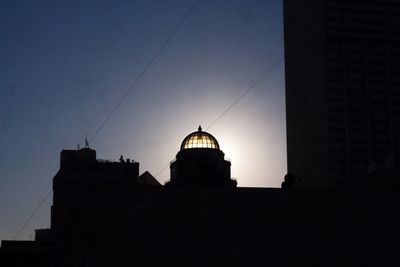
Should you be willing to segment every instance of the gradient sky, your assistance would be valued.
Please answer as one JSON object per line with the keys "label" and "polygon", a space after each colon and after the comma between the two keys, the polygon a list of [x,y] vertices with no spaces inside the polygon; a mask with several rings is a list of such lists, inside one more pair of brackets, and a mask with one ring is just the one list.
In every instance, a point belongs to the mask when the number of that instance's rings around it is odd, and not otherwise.
{"label": "gradient sky", "polygon": [[[59,154],[62,149],[75,149],[78,144],[83,145],[85,133],[91,137],[182,18],[192,4],[193,0],[89,1],[2,1],[0,6],[0,239],[11,239],[41,201],[51,189],[53,177],[59,168]],[[220,0],[200,0],[185,22],[138,84],[136,93],[128,95],[118,110],[90,144],[97,152],[98,158],[116,160],[120,155],[140,162],[140,173],[149,170],[154,176],[174,158],[184,137],[201,125],[206,128],[273,64],[283,56],[283,33],[282,0]],[[253,90],[237,104],[208,131],[218,139],[221,148],[232,162],[232,176],[237,179],[239,186],[260,187],[279,187],[286,170],[286,145],[284,97],[284,66],[282,62]],[[50,227],[50,198],[17,239],[33,238],[33,229]],[[169,167],[156,178],[163,183],[169,179]]]}

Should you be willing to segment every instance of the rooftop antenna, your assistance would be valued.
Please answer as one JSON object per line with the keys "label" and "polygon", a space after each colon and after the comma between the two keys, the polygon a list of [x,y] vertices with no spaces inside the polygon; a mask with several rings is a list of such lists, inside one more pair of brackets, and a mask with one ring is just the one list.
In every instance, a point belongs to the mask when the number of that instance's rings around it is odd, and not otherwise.
{"label": "rooftop antenna", "polygon": [[85,134],[85,148],[90,148],[89,145],[89,143],[87,139],[87,134]]}

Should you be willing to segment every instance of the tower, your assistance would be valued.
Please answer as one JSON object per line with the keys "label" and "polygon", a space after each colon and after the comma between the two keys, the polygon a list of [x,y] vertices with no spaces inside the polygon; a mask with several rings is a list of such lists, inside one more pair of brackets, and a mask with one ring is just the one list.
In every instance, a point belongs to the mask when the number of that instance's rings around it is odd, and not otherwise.
{"label": "tower", "polygon": [[286,83],[287,149],[288,171],[300,178],[303,187],[359,187],[368,184],[371,173],[388,170],[398,173],[400,165],[400,21],[400,2],[396,0],[321,0],[284,0],[285,71]]}
{"label": "tower", "polygon": [[139,178],[139,163],[134,161],[124,160],[117,162],[100,160],[96,159],[96,151],[87,147],[76,150],[62,150],[60,160],[60,168],[53,180],[53,205],[51,208],[51,229],[57,241],[63,243],[96,243],[98,236],[98,195],[102,188],[117,184],[125,186],[134,186],[143,184]]}
{"label": "tower", "polygon": [[199,126],[198,131],[193,132],[185,137],[181,145],[180,150],[176,156],[176,160],[172,162],[170,166],[171,174],[171,181],[166,185],[173,186],[206,186],[229,187],[236,187],[236,181],[232,180],[230,176],[230,169],[231,163],[224,159],[224,153],[220,149],[219,145],[215,137],[209,133],[202,130],[201,126]]}

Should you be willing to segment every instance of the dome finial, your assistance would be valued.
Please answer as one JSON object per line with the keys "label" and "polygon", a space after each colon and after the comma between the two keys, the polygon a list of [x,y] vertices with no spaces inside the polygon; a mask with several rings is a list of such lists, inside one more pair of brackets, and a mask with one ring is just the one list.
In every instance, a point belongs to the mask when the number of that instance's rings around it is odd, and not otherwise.
{"label": "dome finial", "polygon": [[202,129],[201,125],[199,125],[198,130],[198,131],[202,131]]}

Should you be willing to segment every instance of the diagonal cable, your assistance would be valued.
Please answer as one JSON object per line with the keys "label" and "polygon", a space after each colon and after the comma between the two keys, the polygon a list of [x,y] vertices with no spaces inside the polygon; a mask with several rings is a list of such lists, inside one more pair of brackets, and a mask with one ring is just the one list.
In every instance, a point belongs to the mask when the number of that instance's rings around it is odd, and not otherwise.
{"label": "diagonal cable", "polygon": [[275,62],[272,66],[265,71],[261,77],[257,80],[244,92],[226,109],[205,129],[207,130],[209,129],[214,125],[227,113],[243,98],[251,91],[255,88],[256,88],[259,83],[274,69],[283,61],[284,57],[281,57],[280,59]]}
{"label": "diagonal cable", "polygon": [[137,91],[136,86],[161,53],[165,47],[168,43],[173,37],[183,24],[191,13],[199,1],[200,0],[195,0],[194,2],[174,29],[170,34],[168,37],[162,44],[139,75],[137,77],[121,98],[116,105],[108,115],[105,120],[104,120],[100,126],[89,140],[89,143],[93,140],[111,118],[125,99],[131,92],[134,93]]}
{"label": "diagonal cable", "polygon": [[52,190],[50,190],[46,196],[42,200],[30,216],[25,222],[19,230],[15,235],[13,238],[13,240],[15,240],[23,230],[30,221],[38,211],[41,207],[47,200],[50,196],[52,192]]}
{"label": "diagonal cable", "polygon": [[[242,99],[251,91],[256,88],[259,83],[273,70],[283,61],[284,57],[283,56],[280,58],[265,71],[260,78],[250,85],[250,87],[245,91],[229,106],[205,129],[207,130],[209,129],[214,125],[224,116]],[[170,164],[166,164],[154,177],[158,177],[169,165]]]}
{"label": "diagonal cable", "polygon": [[[136,93],[136,86],[141,79],[148,70],[152,65],[161,53],[165,47],[174,36],[186,20],[199,1],[200,0],[195,0],[194,2],[174,29],[167,38],[162,44],[140,74],[138,76],[127,90],[100,126],[89,140],[89,143],[94,139],[107,123],[111,118],[125,99],[131,92]],[[14,241],[24,229],[38,211],[47,200],[53,191],[51,189],[49,192],[33,212],[28,218],[16,234],[13,239]]]}

